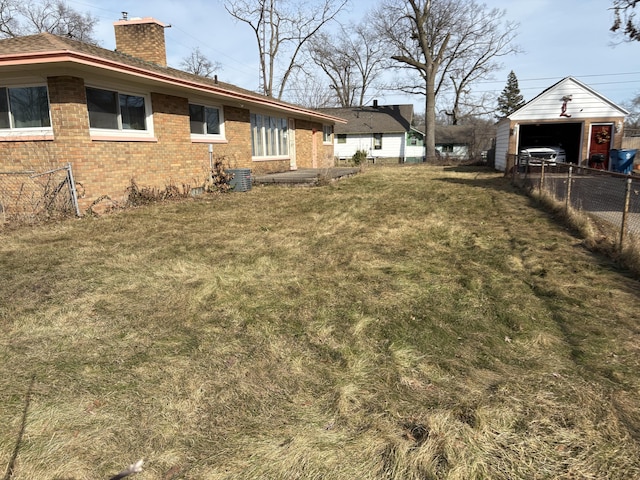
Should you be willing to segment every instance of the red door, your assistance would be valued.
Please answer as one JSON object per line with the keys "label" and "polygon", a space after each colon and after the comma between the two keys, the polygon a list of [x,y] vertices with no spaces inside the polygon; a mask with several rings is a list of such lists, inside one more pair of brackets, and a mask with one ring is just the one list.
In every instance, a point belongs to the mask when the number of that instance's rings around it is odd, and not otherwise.
{"label": "red door", "polygon": [[592,125],[589,149],[589,167],[603,169],[607,170],[609,165],[609,154],[612,138],[612,131],[613,125]]}

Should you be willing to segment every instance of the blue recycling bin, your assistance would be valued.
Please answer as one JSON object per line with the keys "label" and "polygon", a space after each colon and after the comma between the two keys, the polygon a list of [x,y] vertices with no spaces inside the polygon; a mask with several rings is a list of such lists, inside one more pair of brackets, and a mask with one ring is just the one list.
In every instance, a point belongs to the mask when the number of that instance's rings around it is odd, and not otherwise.
{"label": "blue recycling bin", "polygon": [[610,152],[610,157],[612,169],[615,172],[629,174],[633,170],[634,160],[638,149],[611,149]]}

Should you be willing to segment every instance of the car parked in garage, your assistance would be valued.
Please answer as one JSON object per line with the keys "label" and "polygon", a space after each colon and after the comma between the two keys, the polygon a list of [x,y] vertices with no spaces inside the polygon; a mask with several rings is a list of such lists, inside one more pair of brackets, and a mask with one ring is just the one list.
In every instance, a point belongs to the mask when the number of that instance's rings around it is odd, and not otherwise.
{"label": "car parked in garage", "polygon": [[519,161],[520,165],[540,165],[544,162],[547,164],[555,165],[557,163],[566,163],[566,153],[563,147],[557,146],[530,146],[521,148],[519,154]]}

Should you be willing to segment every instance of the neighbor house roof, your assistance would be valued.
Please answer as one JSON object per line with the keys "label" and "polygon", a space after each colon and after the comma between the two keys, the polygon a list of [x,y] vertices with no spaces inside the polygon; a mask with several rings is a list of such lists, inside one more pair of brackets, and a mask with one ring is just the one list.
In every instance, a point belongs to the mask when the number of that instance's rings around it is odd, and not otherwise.
{"label": "neighbor house roof", "polygon": [[413,114],[413,104],[407,104],[405,105],[386,105],[353,107],[333,108],[328,108],[320,109],[321,112],[347,120],[345,124],[339,124],[334,127],[334,134],[361,134],[384,133],[400,133],[409,131],[411,127],[411,122]]}
{"label": "neighbor house roof", "polygon": [[[471,125],[435,125],[435,140],[437,144],[466,144],[470,143],[474,133],[474,127]],[[415,129],[424,135],[425,129],[425,125],[416,126]]]}
{"label": "neighbor house roof", "polygon": [[170,67],[166,67],[128,55],[72,39],[47,33],[11,38],[0,40],[0,66],[5,72],[13,69],[23,72],[45,68],[60,67],[58,74],[62,75],[68,72],[67,67],[73,67],[83,69],[100,69],[114,75],[136,76],[140,80],[199,92],[244,103],[259,105],[266,108],[273,108],[321,121],[342,122],[342,120],[325,113],[285,102],[217,80],[192,74]]}

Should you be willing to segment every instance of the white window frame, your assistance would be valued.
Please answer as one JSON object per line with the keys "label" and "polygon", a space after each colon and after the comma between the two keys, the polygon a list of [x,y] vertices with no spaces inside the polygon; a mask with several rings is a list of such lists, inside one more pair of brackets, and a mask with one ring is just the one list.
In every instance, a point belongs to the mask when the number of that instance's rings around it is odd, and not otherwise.
{"label": "white window frame", "polygon": [[332,144],[333,126],[331,125],[325,125],[327,124],[323,125],[323,144]]}
{"label": "white window frame", "polygon": [[[117,139],[137,140],[135,139],[146,140],[153,139],[154,133],[152,105],[149,93],[128,90],[106,85],[86,84],[84,89],[89,88],[113,92],[118,94],[118,101],[121,95],[129,95],[143,98],[145,111],[145,130],[127,129],[122,128],[122,115],[120,109],[117,114],[117,118],[118,128],[94,128],[89,124],[91,137],[95,139]],[[89,107],[87,103],[87,118],[89,122]]]}
{"label": "white window frame", "polygon": [[[287,117],[282,117],[267,113],[255,112],[250,112],[250,117],[252,161],[276,160],[282,160],[290,158],[289,134]],[[269,154],[265,152],[270,149],[276,152]]]}
{"label": "white window frame", "polygon": [[[219,133],[215,134],[203,133],[205,134],[196,133],[190,133],[192,142],[226,142],[225,131],[224,111],[222,106],[195,100],[189,102],[189,110],[191,105],[218,110]],[[189,128],[191,132],[191,116],[189,111]],[[206,121],[203,121],[204,125],[206,126]]]}
{"label": "white window frame", "polygon": [[[0,138],[12,138],[23,139],[27,137],[31,137],[39,139],[44,138],[53,138],[53,131],[51,113],[51,106],[49,94],[48,85],[41,83],[32,83],[18,84],[13,83],[0,85],[0,88],[5,88],[7,91],[7,103],[9,119],[9,128],[0,128]],[[47,96],[48,114],[49,126],[31,127],[14,127],[14,117],[11,111],[11,107],[8,94],[8,90],[22,88],[38,88],[43,86],[46,90]]]}

